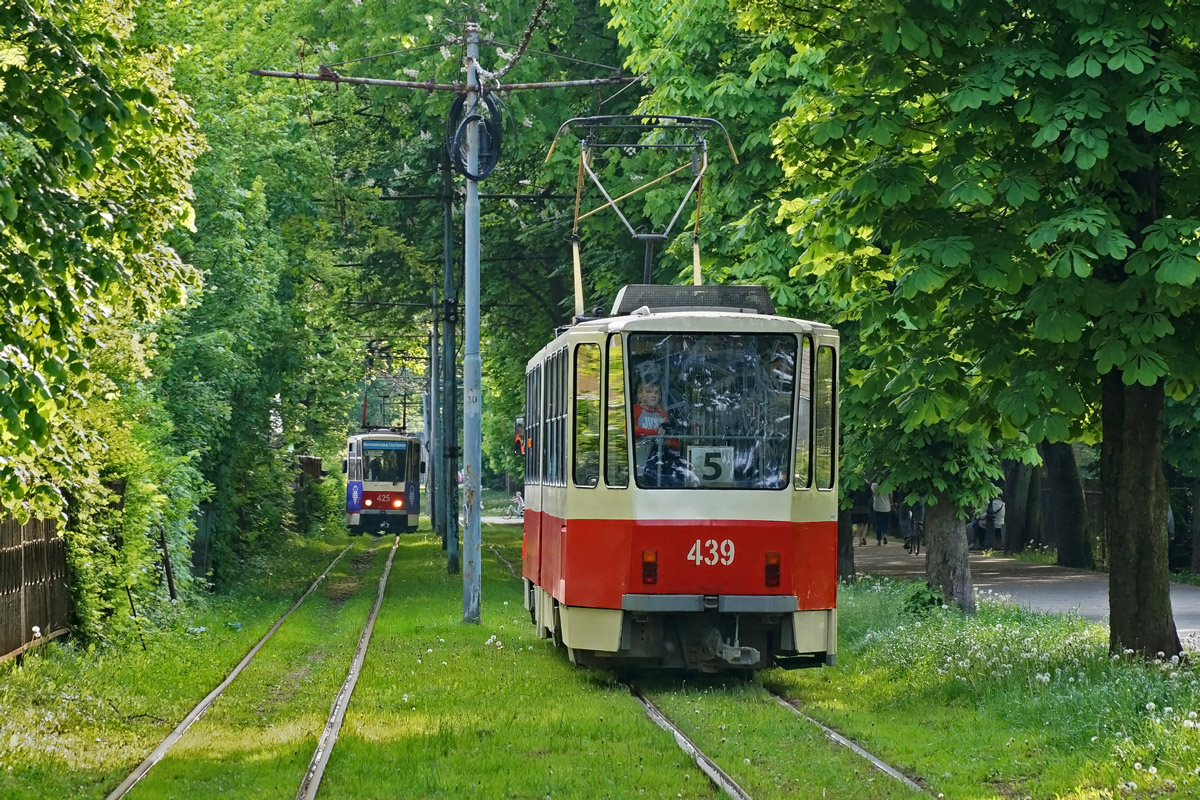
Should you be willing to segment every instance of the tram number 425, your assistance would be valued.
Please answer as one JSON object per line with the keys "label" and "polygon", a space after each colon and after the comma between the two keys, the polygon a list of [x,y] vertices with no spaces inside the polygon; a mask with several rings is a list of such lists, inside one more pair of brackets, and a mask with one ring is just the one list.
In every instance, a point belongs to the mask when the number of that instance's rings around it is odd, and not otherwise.
{"label": "tram number 425", "polygon": [[713,539],[703,541],[697,538],[686,557],[697,565],[715,565],[719,563],[726,566],[733,562],[735,555],[735,547],[733,542],[728,539],[718,542]]}

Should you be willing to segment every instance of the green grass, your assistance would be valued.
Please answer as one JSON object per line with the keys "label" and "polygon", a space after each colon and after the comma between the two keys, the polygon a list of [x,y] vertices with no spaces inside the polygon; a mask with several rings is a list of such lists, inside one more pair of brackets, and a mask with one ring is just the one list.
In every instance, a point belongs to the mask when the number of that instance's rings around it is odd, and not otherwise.
{"label": "green grass", "polygon": [[[1044,545],[1041,549],[1029,549],[1011,554],[1006,554],[1001,551],[987,551],[987,555],[1001,557],[1010,557],[1020,561],[1034,563],[1053,565],[1057,564],[1057,550]],[[1170,572],[1170,582],[1196,586],[1200,586],[1200,574],[1184,570]],[[1099,569],[1098,573],[1106,570]]]}
{"label": "green grass", "polygon": [[[839,591],[840,650],[838,667],[794,672],[769,670],[746,682],[692,675],[643,678],[651,698],[756,797],[903,798],[911,793],[766,697],[762,683],[799,701],[805,712],[851,736],[885,760],[950,798],[1031,798],[1200,797],[1200,675],[1187,662],[1144,662],[1108,655],[1105,629],[1077,617],[1037,615],[985,594],[972,618],[935,606],[923,617],[903,610],[914,585],[867,579]],[[322,787],[330,797],[717,797],[718,793],[608,672],[572,669],[564,653],[533,637],[518,582],[495,554],[520,567],[520,531],[510,526],[483,526],[483,625],[462,624],[462,576],[446,574],[444,553],[427,529],[401,540],[374,638]],[[326,541],[298,541],[256,569],[234,596],[214,597],[200,609],[148,605],[147,652],[138,646],[87,653],[55,642],[0,673],[0,798],[104,797],[233,666],[348,541],[339,534]],[[392,539],[354,539],[354,550],[178,745],[135,789],[135,796],[293,797],[348,664]]]}
{"label": "green grass", "polygon": [[1009,554],[1002,551],[987,551],[987,555],[999,557],[1009,557],[1023,562],[1052,565],[1057,564],[1057,550],[1044,546],[1040,548],[1031,547],[1021,551]]}
{"label": "green grass", "polygon": [[508,505],[513,502],[514,495],[505,492],[501,490],[484,487],[481,493],[481,502],[483,514],[493,516],[501,514]]}
{"label": "green grass", "polygon": [[922,619],[901,611],[911,585],[869,580],[843,590],[840,600],[841,648],[839,668],[798,673],[769,672],[763,677],[769,684],[805,701],[807,712],[850,735],[892,763],[924,777],[935,790],[953,798],[1150,796],[1170,791],[1181,797],[1200,796],[1200,734],[1194,726],[1200,699],[1196,669],[1173,661],[1147,663],[1108,655],[1106,629],[1076,617],[1036,614],[984,594],[974,618],[939,608]]}
{"label": "green grass", "polygon": [[643,688],[649,698],[756,800],[806,797],[855,800],[879,798],[910,798],[918,796],[914,791],[882,773],[848,749],[827,740],[820,729],[781,706],[758,683],[730,679],[696,677],[682,680],[659,680]]}
{"label": "green grass", "polygon": [[144,633],[147,649],[143,651],[136,638],[121,647],[84,652],[67,642],[57,641],[24,658],[23,666],[9,661],[0,670],[0,798],[101,797],[118,784],[229,671],[278,619],[346,543],[344,537],[327,540],[294,540],[274,555],[272,562],[260,564],[233,594],[209,597],[201,607],[156,606],[139,597],[147,624]]}

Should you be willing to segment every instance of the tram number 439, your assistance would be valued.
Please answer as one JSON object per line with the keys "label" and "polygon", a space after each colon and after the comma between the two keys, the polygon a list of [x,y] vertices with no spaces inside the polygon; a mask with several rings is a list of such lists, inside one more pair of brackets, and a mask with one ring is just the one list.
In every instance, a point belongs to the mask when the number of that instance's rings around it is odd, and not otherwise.
{"label": "tram number 439", "polygon": [[713,539],[703,541],[697,538],[686,557],[697,565],[715,565],[719,563],[726,566],[733,562],[735,555],[735,547],[733,542],[728,539],[718,542]]}

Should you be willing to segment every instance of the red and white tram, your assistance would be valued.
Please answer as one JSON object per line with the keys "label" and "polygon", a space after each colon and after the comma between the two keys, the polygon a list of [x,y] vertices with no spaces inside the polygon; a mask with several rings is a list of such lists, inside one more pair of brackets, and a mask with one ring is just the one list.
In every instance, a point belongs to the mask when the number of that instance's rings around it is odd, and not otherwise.
{"label": "red and white tram", "polygon": [[419,487],[424,466],[421,456],[421,441],[418,436],[393,428],[375,428],[348,437],[347,457],[343,462],[343,470],[347,475],[347,526],[351,535],[360,535],[364,532],[414,532],[418,528],[420,509]]}
{"label": "red and white tram", "polygon": [[526,503],[523,550],[524,596],[538,634],[567,647],[573,663],[618,667],[657,666],[709,671],[832,664],[836,651],[837,388],[838,334],[828,325],[777,316],[765,288],[753,286],[638,286],[623,288],[610,317],[580,322],[565,330],[528,362],[526,378]]}

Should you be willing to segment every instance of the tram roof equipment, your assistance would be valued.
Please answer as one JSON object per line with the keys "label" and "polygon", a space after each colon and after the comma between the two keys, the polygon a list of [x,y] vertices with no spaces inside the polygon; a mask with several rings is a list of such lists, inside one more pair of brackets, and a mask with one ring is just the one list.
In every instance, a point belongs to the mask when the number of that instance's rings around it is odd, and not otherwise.
{"label": "tram roof equipment", "polygon": [[633,284],[622,287],[617,293],[611,313],[612,317],[632,314],[639,308],[646,307],[653,311],[680,310],[714,310],[775,315],[776,309],[766,287],[759,285],[678,285]]}

